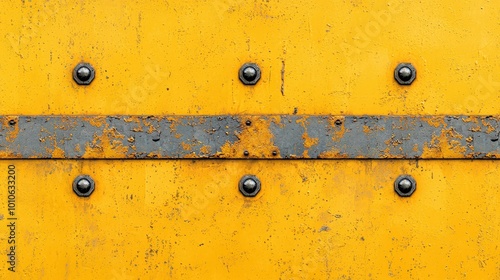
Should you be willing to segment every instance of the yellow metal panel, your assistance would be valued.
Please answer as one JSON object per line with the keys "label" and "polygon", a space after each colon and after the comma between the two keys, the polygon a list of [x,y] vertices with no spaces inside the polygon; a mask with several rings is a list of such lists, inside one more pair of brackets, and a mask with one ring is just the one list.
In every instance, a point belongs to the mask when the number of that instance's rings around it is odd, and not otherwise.
{"label": "yellow metal panel", "polygon": [[[213,1],[62,1],[1,1],[0,6],[0,51],[2,55],[0,82],[0,114],[219,114],[236,113],[259,114],[292,114],[296,107],[299,114],[498,114],[500,80],[496,74],[500,71],[499,34],[498,18],[500,7],[496,1],[483,0],[443,1],[414,1],[398,0],[376,1],[308,1],[302,0],[268,1],[217,0]],[[262,68],[262,78],[256,87],[242,86],[237,77],[238,68],[247,61],[257,62]],[[96,69],[96,80],[88,87],[77,86],[71,79],[71,70],[80,61],[90,62]],[[411,62],[417,69],[417,79],[411,87],[401,87],[393,80],[393,70],[399,62]]]}
{"label": "yellow metal panel", "polygon": [[[2,160],[0,166],[4,178],[0,185],[0,225],[1,279],[329,279],[445,279],[499,279],[498,162],[492,161],[317,160],[300,161],[234,160],[151,160],[147,161],[101,160],[94,161],[60,160]],[[43,1],[1,1],[0,6],[0,115],[91,115],[134,114],[141,115],[224,114],[427,115],[463,114],[498,115],[500,82],[498,3],[486,0],[442,1],[336,1],[319,0],[257,1],[227,0],[203,1]],[[255,87],[243,86],[236,75],[240,66],[248,61],[260,65],[263,77]],[[88,86],[77,86],[71,77],[74,65],[83,61],[94,65],[97,78]],[[417,69],[417,80],[410,86],[402,87],[393,80],[393,70],[401,62],[411,62]],[[246,174],[254,174],[262,181],[262,189],[256,198],[245,198],[237,191],[238,180]],[[74,177],[87,173],[96,181],[96,189],[90,198],[76,197],[71,188]],[[393,182],[401,174],[411,174],[419,184],[411,198],[400,198],[393,190]],[[16,274],[10,271],[11,222],[15,234]],[[14,212],[9,211],[8,186],[16,185]],[[8,165],[15,165],[15,181],[9,180]]]}
{"label": "yellow metal panel", "polygon": [[[498,243],[500,222],[498,170],[496,161],[224,161],[217,160],[135,161],[103,161],[1,161],[0,166],[3,180],[0,196],[6,198],[8,164],[14,164],[17,176],[16,241],[18,259],[17,274],[6,271],[5,255],[8,217],[6,199],[0,199],[2,262],[1,279],[213,279],[416,279],[496,279],[500,277]],[[398,174],[410,173],[417,181],[417,190],[411,198],[401,198],[393,191],[393,183]],[[256,198],[244,198],[237,190],[238,180],[245,174],[254,174],[262,181],[262,189]],[[72,192],[71,183],[79,174],[89,174],[96,181],[96,189],[90,198],[79,198]]]}

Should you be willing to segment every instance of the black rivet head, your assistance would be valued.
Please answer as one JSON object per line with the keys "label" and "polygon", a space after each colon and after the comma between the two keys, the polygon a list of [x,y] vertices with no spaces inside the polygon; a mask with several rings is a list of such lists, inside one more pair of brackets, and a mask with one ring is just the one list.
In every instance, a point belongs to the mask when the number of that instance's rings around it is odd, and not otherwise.
{"label": "black rivet head", "polygon": [[410,63],[401,63],[396,67],[394,75],[396,81],[401,85],[409,85],[413,83],[413,82],[416,78],[416,70],[414,66]]}
{"label": "black rivet head", "polygon": [[273,151],[272,154],[273,156],[277,156],[278,154],[278,152],[277,151]]}
{"label": "black rivet head", "polygon": [[409,175],[400,175],[396,180],[394,184],[394,187],[397,194],[402,197],[408,197],[412,195],[415,192],[416,188],[416,182],[414,178]]}
{"label": "black rivet head", "polygon": [[244,151],[244,156],[249,156],[249,152],[248,151]]}
{"label": "black rivet head", "polygon": [[74,68],[73,73],[73,78],[77,84],[82,85],[89,85],[93,80],[95,76],[95,71],[93,67],[90,64],[86,63],[80,63]]}
{"label": "black rivet head", "polygon": [[261,183],[259,179],[254,175],[246,175],[240,180],[239,185],[239,189],[242,194],[246,197],[255,197],[259,192],[261,188]]}
{"label": "black rivet head", "polygon": [[13,126],[16,125],[16,120],[10,120],[9,123],[9,125]]}
{"label": "black rivet head", "polygon": [[74,181],[73,182],[73,190],[78,196],[82,197],[86,197],[90,196],[93,192],[95,188],[95,183],[91,177],[87,175],[81,175],[77,177],[76,177]]}
{"label": "black rivet head", "polygon": [[260,69],[258,65],[254,63],[246,63],[240,68],[239,73],[239,78],[243,84],[248,85],[254,85],[259,81],[261,74],[261,73]]}
{"label": "black rivet head", "polygon": [[252,122],[249,120],[247,120],[246,123],[247,126],[251,126]]}

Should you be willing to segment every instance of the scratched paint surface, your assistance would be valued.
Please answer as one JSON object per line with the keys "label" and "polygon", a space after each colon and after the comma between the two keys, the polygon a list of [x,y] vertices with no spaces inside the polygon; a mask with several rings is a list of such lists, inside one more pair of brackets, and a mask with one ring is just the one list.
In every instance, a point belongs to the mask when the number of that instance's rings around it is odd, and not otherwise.
{"label": "scratched paint surface", "polygon": [[[253,1],[231,0],[195,1],[131,1],[125,0],[64,1],[26,1],[0,1],[0,51],[2,58],[0,65],[0,114],[154,114],[291,114],[296,110],[299,114],[376,115],[498,114],[500,99],[500,51],[498,16],[500,8],[497,1],[484,0],[440,1],[379,0],[363,1],[323,0]],[[91,63],[96,69],[96,80],[88,87],[77,86],[71,78],[73,67],[82,60]],[[399,62],[410,62],[417,68],[417,79],[411,87],[400,87],[393,79],[393,70]],[[255,87],[244,86],[238,81],[237,70],[245,62],[259,63],[263,77]]]}
{"label": "scratched paint surface", "polygon": [[352,159],[358,158],[379,159],[401,158],[412,159],[433,159],[437,158],[454,159],[473,158],[477,159],[496,158],[500,155],[498,116],[433,116],[427,117],[405,116],[301,116],[297,115],[231,116],[216,116],[32,116],[1,116],[0,139],[0,158],[71,159],[119,159],[158,158],[167,159],[190,158],[216,158],[225,159],[244,158],[277,159],[337,159],[341,158]]}
{"label": "scratched paint surface", "polygon": [[[0,182],[0,279],[412,279],[499,279],[499,171],[497,161],[435,160],[411,161],[395,160],[4,160],[15,155],[1,154],[0,171],[6,174],[9,163],[16,165],[16,242],[16,274],[7,270],[8,238],[7,178]],[[331,1],[323,0],[253,1],[231,0],[197,1],[131,1],[127,0],[55,1],[0,1],[0,116],[78,115],[141,115],[145,116],[202,115],[269,115],[393,116],[498,115],[500,100],[499,4],[495,1],[484,0],[442,1],[373,0]],[[249,146],[260,157],[268,157],[274,144],[286,146],[284,138],[271,140],[274,132],[256,118],[236,146],[227,146],[226,153],[234,155]],[[451,131],[436,136],[426,157],[474,155],[467,138]],[[112,130],[97,140],[109,143],[90,152],[88,157],[122,157],[124,139]],[[248,61],[260,65],[263,77],[255,87],[242,86],[236,75],[240,66]],[[254,200],[242,197],[236,188],[240,177],[255,173],[262,182],[262,190]],[[96,182],[96,192],[89,198],[77,198],[70,188],[74,177],[88,173]],[[401,87],[393,80],[393,69],[401,62],[411,62],[417,70],[417,80],[410,86]],[[97,76],[90,86],[76,86],[71,76],[74,66],[83,61],[93,64]],[[411,198],[399,198],[393,190],[393,180],[401,174],[411,174],[419,184]],[[321,144],[314,131],[303,131],[304,158],[313,155],[314,147]],[[16,141],[20,132],[3,118],[6,141]],[[484,127],[488,137],[480,138],[491,145],[498,128]],[[45,151],[55,158],[67,156],[62,149]],[[53,141],[50,135],[42,134],[36,140]],[[341,157],[333,151],[327,157]],[[373,136],[370,126],[364,133]],[[257,132],[261,138],[250,138]],[[399,145],[397,140],[386,145]]]}
{"label": "scratched paint surface", "polygon": [[[499,171],[497,161],[418,161],[394,160],[334,161],[297,161],[143,160],[133,161],[111,160],[104,161],[34,160],[28,161],[0,161],[0,172],[7,173],[7,164],[15,164],[17,173],[17,215],[18,273],[14,274],[4,269],[7,229],[6,199],[0,199],[0,245],[2,256],[1,279],[61,279],[329,279],[478,279],[498,279],[500,262],[499,240],[500,214],[498,201],[500,197]],[[255,199],[245,198],[238,192],[238,180],[246,174],[254,174],[262,181],[262,190]],[[71,189],[72,179],[81,174],[88,174],[96,181],[96,189],[90,198],[78,198]],[[417,190],[411,198],[401,198],[393,191],[393,183],[399,174],[410,174],[417,180]],[[2,184],[0,196],[6,197],[6,187]]]}

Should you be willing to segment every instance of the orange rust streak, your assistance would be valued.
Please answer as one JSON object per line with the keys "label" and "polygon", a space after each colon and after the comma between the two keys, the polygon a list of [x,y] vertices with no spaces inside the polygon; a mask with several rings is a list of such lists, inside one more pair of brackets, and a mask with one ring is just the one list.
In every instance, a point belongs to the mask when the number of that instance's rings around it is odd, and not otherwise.
{"label": "orange rust streak", "polygon": [[[274,137],[270,129],[271,122],[279,122],[279,117],[273,117],[262,119],[257,116],[253,116],[249,117],[241,117],[242,121],[241,125],[242,130],[240,134],[235,133],[239,140],[234,143],[227,142],[221,147],[222,153],[215,156],[225,157],[242,157],[245,150],[248,151],[250,157],[271,158],[272,152],[278,150],[274,143]],[[250,127],[245,124],[247,120],[251,121]]]}
{"label": "orange rust streak", "polygon": [[427,122],[429,125],[434,127],[437,128],[441,126],[445,127],[446,125],[446,124],[443,118],[438,116],[430,116],[428,117],[424,117],[422,120]]}
{"label": "orange rust streak", "polygon": [[[7,134],[6,137],[6,141],[10,142],[14,142],[14,141],[17,137],[19,133],[19,126],[18,124],[19,118],[14,116],[7,116],[2,119],[2,124],[4,128],[8,128]],[[10,125],[9,122],[11,121],[15,121],[17,123],[14,125]]]}
{"label": "orange rust streak", "polygon": [[104,116],[93,116],[91,117],[83,117],[82,119],[85,121],[89,122],[92,126],[97,127],[99,128],[104,126],[105,124],[106,126],[106,117]]}
{"label": "orange rust streak", "polygon": [[462,146],[459,141],[452,139],[455,138],[461,139],[463,136],[455,132],[453,128],[449,129],[443,129],[440,136],[434,135],[430,143],[424,145],[423,149],[422,158],[461,158],[465,156],[466,151],[466,147]]}
{"label": "orange rust streak", "polygon": [[107,128],[103,130],[103,134],[98,136],[95,134],[92,143],[86,145],[85,154],[84,152],[83,158],[92,158],[96,157],[113,158],[117,158],[126,157],[129,148],[128,146],[124,146],[120,140],[125,138],[125,136],[117,132],[116,128]]}
{"label": "orange rust streak", "polygon": [[191,145],[188,144],[184,142],[181,143],[182,148],[186,151],[190,151],[192,150]]}
{"label": "orange rust streak", "polygon": [[204,146],[200,148],[200,152],[204,154],[209,154],[211,150],[211,147],[207,145]]}
{"label": "orange rust streak", "polygon": [[[334,117],[330,117],[328,121],[330,126],[336,129],[332,138],[333,141],[337,141],[343,138],[345,133],[346,133],[346,129],[344,124],[345,122],[345,117],[343,116],[332,116]],[[336,124],[336,122],[340,122],[340,125]],[[337,129],[340,128],[340,130]]]}

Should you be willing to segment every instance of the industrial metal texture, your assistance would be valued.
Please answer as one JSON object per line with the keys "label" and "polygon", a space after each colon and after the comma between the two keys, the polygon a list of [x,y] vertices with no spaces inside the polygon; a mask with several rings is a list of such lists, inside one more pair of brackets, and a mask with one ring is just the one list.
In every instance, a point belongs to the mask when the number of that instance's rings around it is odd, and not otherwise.
{"label": "industrial metal texture", "polygon": [[498,116],[307,116],[290,115],[275,116],[220,116],[62,116],[0,116],[0,157],[8,159],[21,158],[61,159],[180,158],[240,158],[299,159],[319,158],[328,159],[389,159],[394,158],[419,159],[475,159],[496,158],[500,156],[499,134],[500,121]]}
{"label": "industrial metal texture", "polygon": [[[110,160],[88,161],[57,160],[22,160],[18,161],[0,161],[0,170],[7,174],[9,164],[15,164],[17,187],[13,217],[7,213],[7,187],[0,188],[2,217],[1,242],[3,250],[2,279],[24,279],[26,274],[48,279],[329,279],[498,279],[500,260],[498,249],[500,218],[500,191],[498,161],[400,160],[312,160],[305,162],[296,160],[266,161],[240,160]],[[96,183],[94,194],[87,198],[78,197],[73,191],[72,183],[79,174],[88,174]],[[400,174],[410,174],[418,183],[418,188],[411,197],[400,197],[394,190],[394,182]],[[245,197],[239,191],[239,181],[246,173],[258,176],[262,187],[256,197]],[[16,240],[15,274],[8,271],[7,255],[8,240]],[[15,233],[11,239],[7,225],[15,221]]]}
{"label": "industrial metal texture", "polygon": [[[267,1],[218,0],[208,1],[160,1],[103,0],[79,1],[60,0],[34,1],[1,1],[0,6],[0,52],[2,56],[0,82],[0,115],[175,115],[291,114],[295,111],[302,115],[499,115],[500,93],[500,79],[498,75],[500,64],[498,15],[500,8],[497,2],[488,0],[436,1],[379,0],[373,1],[307,0]],[[262,76],[255,86],[247,86],[240,82],[237,71],[247,62],[258,63]],[[411,63],[418,72],[418,78],[409,86],[400,86],[394,78],[394,69],[401,63]],[[75,66],[82,62],[91,64],[95,70],[95,78],[89,86],[79,86],[71,77]]]}
{"label": "industrial metal texture", "polygon": [[500,133],[500,30],[498,1],[484,0],[443,1],[372,0],[262,1],[222,0],[202,1],[60,0],[0,1],[0,174],[0,279],[431,279],[500,279],[499,139]]}

